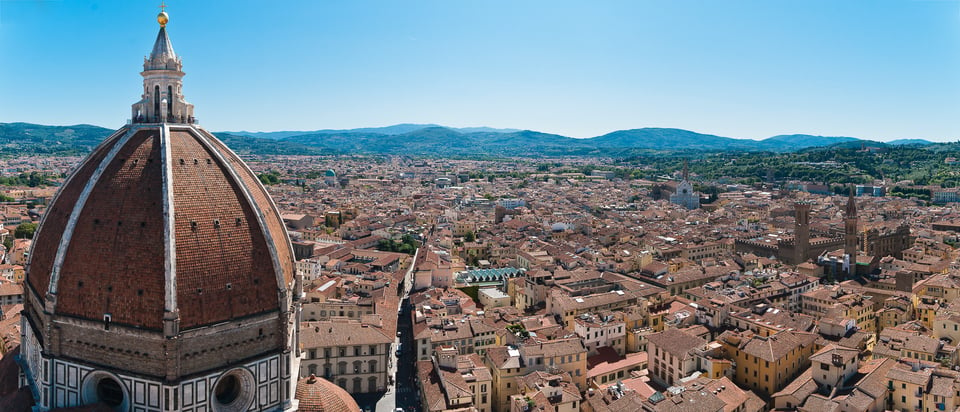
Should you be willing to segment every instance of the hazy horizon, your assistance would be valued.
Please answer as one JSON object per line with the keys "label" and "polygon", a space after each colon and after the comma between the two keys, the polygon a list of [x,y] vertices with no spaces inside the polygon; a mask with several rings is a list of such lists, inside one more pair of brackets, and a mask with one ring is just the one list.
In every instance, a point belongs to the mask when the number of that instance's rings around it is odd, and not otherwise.
{"label": "hazy horizon", "polygon": [[[613,131],[647,127],[676,128],[755,141],[784,133],[851,137],[880,141],[919,139],[940,142],[960,139],[960,35],[960,1],[835,1],[773,2],[766,0],[734,0],[722,2],[613,1],[600,3],[553,1],[463,3],[437,0],[363,3],[287,2],[270,5],[244,0],[224,5],[175,0],[167,2],[169,35],[186,71],[183,91],[201,123],[211,130],[289,130],[348,129],[407,123],[433,123],[456,127],[520,128],[578,138],[599,136]],[[0,2],[0,122],[123,125],[142,91],[142,58],[150,52],[158,29],[156,4],[122,1]]]}

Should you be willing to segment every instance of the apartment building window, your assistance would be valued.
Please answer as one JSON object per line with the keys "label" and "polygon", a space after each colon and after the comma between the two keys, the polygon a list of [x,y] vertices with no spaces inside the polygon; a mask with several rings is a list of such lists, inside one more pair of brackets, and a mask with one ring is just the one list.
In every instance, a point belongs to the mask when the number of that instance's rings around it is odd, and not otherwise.
{"label": "apartment building window", "polygon": [[343,361],[342,361],[338,363],[338,374],[343,375],[347,373],[347,362]]}
{"label": "apartment building window", "polygon": [[329,348],[324,348],[324,358],[330,358],[331,356],[331,349]]}
{"label": "apartment building window", "polygon": [[376,350],[376,345],[370,345],[369,348],[369,354],[371,355],[375,355],[377,351]]}
{"label": "apartment building window", "polygon": [[354,356],[360,356],[362,355],[361,350],[361,346],[354,346],[353,349]]}
{"label": "apartment building window", "polygon": [[346,348],[344,347],[338,347],[338,352],[340,357],[345,357],[346,355]]}
{"label": "apartment building window", "polygon": [[316,357],[316,349],[311,349],[309,350],[308,359],[315,359]]}

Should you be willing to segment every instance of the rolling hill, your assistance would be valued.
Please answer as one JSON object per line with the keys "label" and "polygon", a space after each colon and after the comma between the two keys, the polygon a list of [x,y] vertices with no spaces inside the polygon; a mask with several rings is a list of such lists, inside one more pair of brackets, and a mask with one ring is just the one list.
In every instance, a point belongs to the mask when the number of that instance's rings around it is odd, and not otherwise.
{"label": "rolling hill", "polygon": [[[498,129],[479,127],[457,129],[428,124],[399,124],[393,126],[344,130],[321,130],[309,132],[284,131],[270,132],[217,132],[217,136],[240,154],[387,154],[426,156],[513,156],[536,157],[567,156],[627,156],[645,151],[673,152],[682,151],[794,152],[824,147],[857,147],[865,142],[872,146],[901,145],[935,145],[923,140],[905,140],[888,143],[872,142],[851,137],[829,137],[800,134],[779,135],[762,140],[738,139],[672,128],[646,128],[622,130],[591,138],[574,138],[528,130]],[[25,123],[0,123],[0,155],[46,154],[59,155],[86,153],[113,131],[92,125],[48,126]]]}

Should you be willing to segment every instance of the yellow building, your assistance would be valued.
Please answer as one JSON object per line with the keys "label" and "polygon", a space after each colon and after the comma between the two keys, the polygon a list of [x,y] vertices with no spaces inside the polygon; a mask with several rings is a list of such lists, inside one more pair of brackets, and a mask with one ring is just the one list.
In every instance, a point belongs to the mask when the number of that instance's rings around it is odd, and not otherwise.
{"label": "yellow building", "polygon": [[491,373],[492,391],[493,389],[491,406],[493,411],[498,412],[502,412],[509,411],[509,400],[511,396],[519,393],[519,389],[515,378],[525,375],[526,368],[521,359],[519,350],[512,347],[492,347],[486,352],[484,360]]}
{"label": "yellow building", "polygon": [[516,380],[521,387],[521,393],[510,397],[510,412],[526,412],[534,410],[562,412],[579,412],[582,399],[580,392],[571,382],[568,373],[552,374],[540,371],[536,371]]}
{"label": "yellow building", "polygon": [[586,391],[587,362],[586,364],[587,352],[578,338],[529,343],[518,347],[492,347],[487,350],[484,359],[492,375],[493,399],[491,403],[494,412],[510,411],[510,397],[519,393],[517,378],[535,371],[544,371],[556,374],[564,372],[569,374],[574,385],[581,391]]}
{"label": "yellow building", "polygon": [[742,388],[752,390],[763,396],[769,396],[782,389],[811,364],[809,358],[815,353],[818,334],[804,332],[785,331],[766,337],[761,336],[748,332],[725,332],[718,338],[718,342],[723,345],[725,353],[735,364],[734,382]]}
{"label": "yellow building", "polygon": [[587,371],[587,351],[579,338],[573,338],[526,344],[520,347],[521,356],[526,364],[529,371],[541,370],[564,371],[570,374],[574,384],[583,392],[587,389],[586,381]]}
{"label": "yellow building", "polygon": [[960,341],[960,313],[949,311],[944,311],[936,315],[934,322],[933,333],[935,338],[939,340],[948,339],[952,345],[957,345]]}
{"label": "yellow building", "polygon": [[912,363],[898,362],[887,372],[888,388],[891,393],[888,408],[900,411],[953,411],[960,406],[960,385],[954,372],[934,365],[921,362]]}

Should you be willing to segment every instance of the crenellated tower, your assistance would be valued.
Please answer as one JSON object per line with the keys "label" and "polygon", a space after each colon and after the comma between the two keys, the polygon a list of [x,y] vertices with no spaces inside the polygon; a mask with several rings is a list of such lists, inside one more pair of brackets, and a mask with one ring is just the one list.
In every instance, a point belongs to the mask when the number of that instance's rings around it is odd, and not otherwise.
{"label": "crenellated tower", "polygon": [[850,256],[851,262],[855,262],[857,251],[857,245],[858,239],[857,226],[858,222],[857,209],[854,194],[855,187],[851,185],[849,190],[849,194],[845,210],[845,240],[844,253],[849,256]]}
{"label": "crenellated tower", "polygon": [[810,238],[809,215],[811,208],[811,203],[804,201],[795,202],[795,247],[794,251],[795,255],[794,260],[796,264],[802,263],[806,261],[808,252],[810,247]]}

